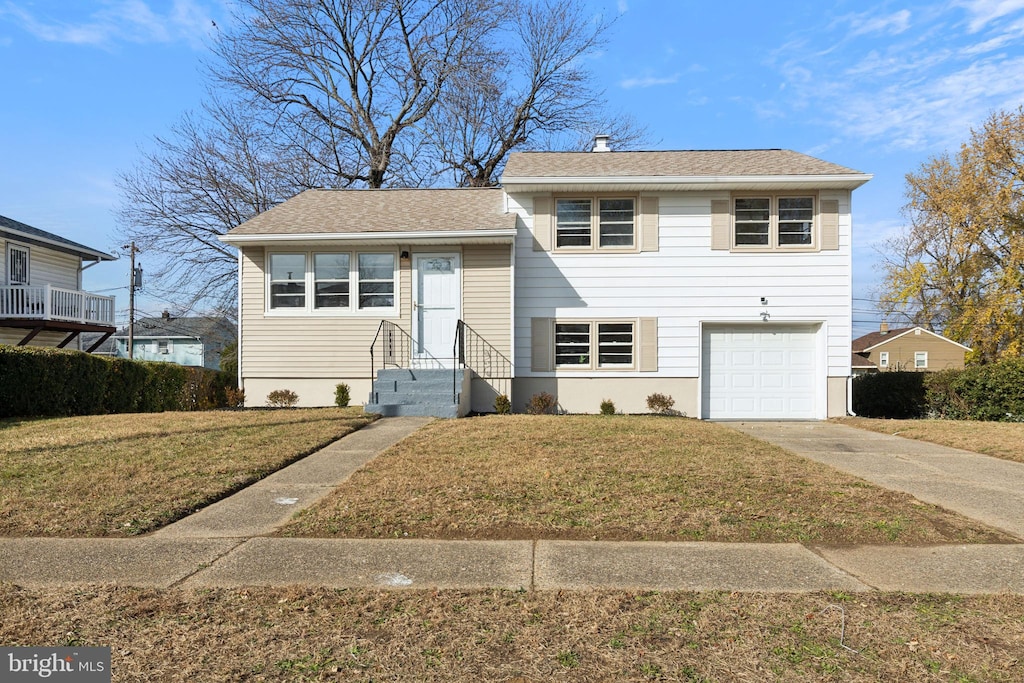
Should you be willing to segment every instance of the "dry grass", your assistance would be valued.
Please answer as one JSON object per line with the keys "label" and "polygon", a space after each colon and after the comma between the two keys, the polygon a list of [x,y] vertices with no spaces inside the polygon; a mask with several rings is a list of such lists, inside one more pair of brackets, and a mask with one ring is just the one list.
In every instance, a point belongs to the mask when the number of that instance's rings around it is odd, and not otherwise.
{"label": "dry grass", "polygon": [[1024,423],[1016,423],[938,420],[896,420],[861,418],[837,419],[842,424],[882,433],[921,440],[1013,461],[1024,463]]}
{"label": "dry grass", "polygon": [[1009,536],[901,493],[885,490],[716,424],[675,418],[632,416],[493,416],[431,423],[360,470],[319,505],[305,511],[281,534],[297,536],[529,539],[680,540],[791,542],[836,544],[1014,542]]}
{"label": "dry grass", "polygon": [[270,411],[227,411],[90,416],[74,418],[0,421],[0,536],[119,536],[139,534],[161,527],[235,491],[362,426],[374,419],[353,408]]}
{"label": "dry grass", "polygon": [[594,592],[425,592],[338,591],[299,588],[195,591],[110,588],[32,591],[0,584],[0,641],[7,645],[111,646],[113,681],[331,680],[446,681],[456,680],[541,681],[567,680],[778,681],[1019,681],[1024,679],[1024,596],[975,596],[817,593],[800,595]]}

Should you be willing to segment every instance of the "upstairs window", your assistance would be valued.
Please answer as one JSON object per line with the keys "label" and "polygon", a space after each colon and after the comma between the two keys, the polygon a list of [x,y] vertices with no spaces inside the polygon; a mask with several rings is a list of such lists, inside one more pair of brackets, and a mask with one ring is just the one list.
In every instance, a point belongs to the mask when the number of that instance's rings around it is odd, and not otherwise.
{"label": "upstairs window", "polygon": [[7,243],[7,263],[8,285],[29,285],[29,257],[30,253],[28,247]]}
{"label": "upstairs window", "polygon": [[814,248],[815,200],[814,196],[752,196],[734,198],[733,209],[733,248],[771,249]]}
{"label": "upstairs window", "polygon": [[636,199],[631,197],[596,197],[574,198],[559,198],[555,200],[555,249],[573,250],[614,249],[633,249],[636,243]]}

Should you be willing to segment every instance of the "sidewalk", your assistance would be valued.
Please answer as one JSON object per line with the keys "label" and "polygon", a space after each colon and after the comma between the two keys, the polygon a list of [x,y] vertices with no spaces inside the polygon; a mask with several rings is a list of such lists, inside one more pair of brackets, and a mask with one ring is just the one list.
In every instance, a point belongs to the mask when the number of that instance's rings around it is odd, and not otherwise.
{"label": "sidewalk", "polygon": [[[0,579],[30,588],[90,584],[112,584],[164,588],[308,585],[342,588],[589,590],[593,589],[775,592],[900,590],[909,592],[1024,593],[1024,545],[822,548],[788,544],[526,541],[457,541],[281,538],[265,537],[302,508],[313,504],[371,458],[428,422],[429,418],[389,418],[377,422],[292,465],[233,496],[146,537],[123,539],[0,538]],[[975,454],[945,453],[929,445],[826,423],[746,423],[732,426],[814,458],[834,458],[833,465],[849,471],[850,463],[895,477],[907,461],[949,463],[956,476],[929,470],[928,490],[939,498],[945,489],[973,485],[1010,490],[1024,479],[1024,466],[1004,472],[991,462],[982,465]],[[1020,522],[1020,508],[1001,514],[1007,529]],[[990,472],[971,484],[971,472]],[[1008,476],[999,485],[988,477]]]}

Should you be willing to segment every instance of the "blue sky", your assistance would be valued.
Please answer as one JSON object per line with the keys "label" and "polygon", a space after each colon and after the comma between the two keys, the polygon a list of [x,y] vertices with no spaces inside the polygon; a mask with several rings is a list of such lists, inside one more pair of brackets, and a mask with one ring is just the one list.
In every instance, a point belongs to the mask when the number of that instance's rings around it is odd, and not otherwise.
{"label": "blue sky", "polygon": [[[1018,108],[1024,101],[1024,0],[958,0],[921,2],[776,2],[661,0],[588,0],[595,13],[616,19],[604,51],[593,58],[594,71],[612,105],[649,127],[654,149],[790,148],[874,175],[874,180],[855,192],[854,312],[855,336],[875,328],[880,318],[869,303],[880,276],[874,267],[886,237],[901,229],[904,177],[930,156],[953,150],[994,110]],[[0,0],[0,214],[111,252],[121,252],[113,211],[119,202],[116,175],[130,168],[155,135],[162,135],[204,96],[203,64],[213,21],[223,28],[230,25],[228,3],[217,0]],[[87,270],[86,288],[117,294],[119,310],[126,316],[128,264],[126,259]],[[143,313],[156,313],[174,303],[142,298]]]}

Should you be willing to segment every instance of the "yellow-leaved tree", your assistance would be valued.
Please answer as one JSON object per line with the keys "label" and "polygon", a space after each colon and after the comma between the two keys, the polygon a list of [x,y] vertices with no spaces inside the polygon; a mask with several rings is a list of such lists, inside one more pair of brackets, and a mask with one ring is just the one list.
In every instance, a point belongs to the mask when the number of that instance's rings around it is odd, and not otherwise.
{"label": "yellow-leaved tree", "polygon": [[943,334],[972,348],[971,359],[980,363],[1024,354],[1024,106],[1015,111],[994,113],[953,156],[945,154],[927,160],[917,171],[907,174],[905,216],[908,222],[904,233],[888,242],[883,262],[887,277],[880,296],[882,311]]}

